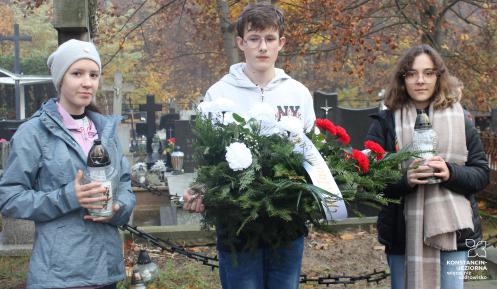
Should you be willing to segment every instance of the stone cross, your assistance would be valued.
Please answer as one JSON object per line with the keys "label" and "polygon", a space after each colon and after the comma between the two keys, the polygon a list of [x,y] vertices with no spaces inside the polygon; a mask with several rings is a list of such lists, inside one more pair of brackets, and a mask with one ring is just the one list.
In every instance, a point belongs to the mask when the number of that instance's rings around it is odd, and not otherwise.
{"label": "stone cross", "polygon": [[162,109],[162,105],[160,104],[156,104],[155,101],[155,96],[153,95],[147,95],[147,102],[146,104],[142,104],[139,106],[139,110],[142,111],[146,111],[147,115],[147,125],[146,123],[147,129],[146,137],[147,139],[147,153],[151,154],[152,152],[152,148],[151,143],[152,145],[153,138],[156,132],[156,125],[155,112],[157,111],[161,111]]}
{"label": "stone cross", "polygon": [[121,72],[114,72],[114,81],[112,86],[108,85],[103,85],[102,90],[104,92],[113,92],[112,114],[117,115],[122,115],[122,109],[123,97],[124,93],[134,91],[135,87],[126,83],[123,83],[123,77]]}
{"label": "stone cross", "polygon": [[[14,73],[18,75],[22,74],[21,73],[20,62],[20,41],[31,41],[33,37],[29,36],[21,36],[19,30],[19,25],[14,23],[14,35],[8,36],[0,36],[0,41],[14,41]],[[15,80],[15,90],[16,112],[16,119],[19,120],[23,118],[24,110],[24,103],[21,102],[21,93],[20,80]]]}

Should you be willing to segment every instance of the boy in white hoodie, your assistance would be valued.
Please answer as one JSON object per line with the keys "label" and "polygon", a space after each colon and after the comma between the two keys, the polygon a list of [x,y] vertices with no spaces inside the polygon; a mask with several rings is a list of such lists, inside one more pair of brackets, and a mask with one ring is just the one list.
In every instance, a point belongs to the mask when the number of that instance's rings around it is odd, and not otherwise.
{"label": "boy in white hoodie", "polygon": [[[232,65],[228,74],[208,89],[204,101],[212,101],[217,98],[222,97],[232,99],[237,106],[234,112],[244,115],[256,104],[263,102],[269,104],[275,108],[275,119],[288,115],[299,118],[307,130],[311,129],[315,120],[312,96],[309,91],[304,85],[288,76],[282,69],[274,68],[279,53],[287,40],[283,37],[284,29],[284,18],[281,10],[269,4],[258,3],[248,5],[237,20],[237,33],[236,42],[238,47],[243,51],[246,62]],[[298,237],[290,242],[289,246],[273,250],[269,244],[262,244],[256,252],[237,251],[234,259],[232,250],[223,245],[223,228],[217,228],[217,245],[219,261],[219,270],[221,282],[223,289],[297,289],[299,285],[299,280],[303,249],[303,237],[307,232],[305,224],[301,221],[298,232],[294,232]],[[195,198],[188,189],[184,194],[185,208],[201,213],[204,209],[201,198]],[[244,244],[243,236],[240,236],[239,245],[241,249]]]}

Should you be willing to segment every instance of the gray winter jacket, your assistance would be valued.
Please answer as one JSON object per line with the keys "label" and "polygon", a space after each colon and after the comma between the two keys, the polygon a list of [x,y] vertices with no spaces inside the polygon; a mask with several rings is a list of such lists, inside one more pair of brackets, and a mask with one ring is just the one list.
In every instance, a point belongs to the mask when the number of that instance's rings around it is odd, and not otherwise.
{"label": "gray winter jacket", "polygon": [[83,220],[83,216],[87,214],[86,210],[80,206],[75,194],[74,181],[76,173],[80,168],[87,176],[86,158],[81,148],[64,126],[54,98],[47,102],[28,121],[21,125],[11,140],[11,149],[7,164],[0,182],[0,212],[7,217],[33,220],[35,224],[35,239],[29,267],[27,288],[62,288],[109,284],[125,278],[122,245],[117,226],[127,223],[135,203],[135,197],[131,189],[129,165],[121,150],[116,134],[119,117],[105,116],[88,110],[88,116],[94,123],[103,144],[109,152],[112,164],[119,172],[119,185],[115,199],[121,208],[108,223],[100,223]]}

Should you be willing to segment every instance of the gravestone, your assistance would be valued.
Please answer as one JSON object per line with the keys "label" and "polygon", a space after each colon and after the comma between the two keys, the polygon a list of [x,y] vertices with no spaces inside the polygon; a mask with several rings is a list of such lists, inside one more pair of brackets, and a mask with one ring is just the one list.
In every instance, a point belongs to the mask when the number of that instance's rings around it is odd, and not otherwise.
{"label": "gravestone", "polygon": [[[147,103],[139,106],[140,111],[145,111],[147,114],[146,129],[146,133],[145,135],[147,139],[147,153],[152,154],[152,144],[153,138],[156,132],[156,112],[162,110],[162,105],[155,103],[155,95],[147,95]],[[138,125],[137,130],[138,132]]]}
{"label": "gravestone", "polygon": [[379,108],[377,107],[358,109],[341,108],[339,105],[336,93],[328,93],[320,91],[316,91],[314,94],[314,105],[315,113],[317,118],[326,118],[333,122],[334,124],[339,125],[346,129],[351,138],[351,146],[358,149],[362,149],[369,127],[373,120],[370,115],[378,112]]}
{"label": "gravestone", "polygon": [[139,122],[137,123],[135,123],[136,131],[136,135],[137,139],[138,139],[143,136],[146,136],[147,134],[147,123]]}
{"label": "gravestone", "polygon": [[0,121],[0,138],[7,139],[5,140],[10,140],[18,128],[25,120],[2,120],[4,121]]}
{"label": "gravestone", "polygon": [[320,91],[316,91],[314,94],[313,101],[315,113],[317,118],[326,118],[335,123],[335,115],[330,111],[338,106],[338,95],[335,93],[328,93]]}
{"label": "gravestone", "polygon": [[176,145],[179,146],[181,150],[184,154],[184,162],[183,166],[185,173],[189,173],[193,172],[194,168],[194,164],[193,155],[194,151],[193,149],[193,145],[195,138],[192,129],[192,122],[188,120],[175,120],[176,141]]}
{"label": "gravestone", "polygon": [[365,139],[370,126],[373,120],[370,116],[371,115],[378,112],[378,107],[369,108],[361,109],[351,109],[343,108],[337,107],[339,108],[333,109],[336,119],[335,123],[345,128],[351,137],[350,145],[355,148],[359,149],[363,149]]}
{"label": "gravestone", "polygon": [[127,123],[120,123],[117,130],[118,136],[124,155],[129,156],[130,154],[131,135],[131,131],[132,129],[131,124]]}
{"label": "gravestone", "polygon": [[160,129],[165,129],[167,134],[167,138],[175,137],[175,121],[180,119],[180,115],[176,113],[172,113],[161,116],[160,121],[160,126],[159,124]]}

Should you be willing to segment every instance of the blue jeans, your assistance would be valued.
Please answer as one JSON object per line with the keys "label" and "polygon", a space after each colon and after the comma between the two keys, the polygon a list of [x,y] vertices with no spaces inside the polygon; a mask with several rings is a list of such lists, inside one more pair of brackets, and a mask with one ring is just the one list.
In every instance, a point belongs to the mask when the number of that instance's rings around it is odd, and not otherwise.
{"label": "blue jeans", "polygon": [[[440,255],[440,261],[441,267],[440,271],[441,279],[441,289],[464,289],[464,265],[467,260],[468,251],[456,251],[446,252],[442,251]],[[404,289],[405,285],[405,255],[396,255],[388,254],[387,258],[391,274],[391,289]]]}
{"label": "blue jeans", "polygon": [[303,236],[291,242],[288,246],[276,249],[265,247],[259,249],[254,252],[238,252],[233,254],[228,251],[218,250],[219,266],[219,271],[221,283],[223,289],[298,289],[303,252],[304,240]]}

